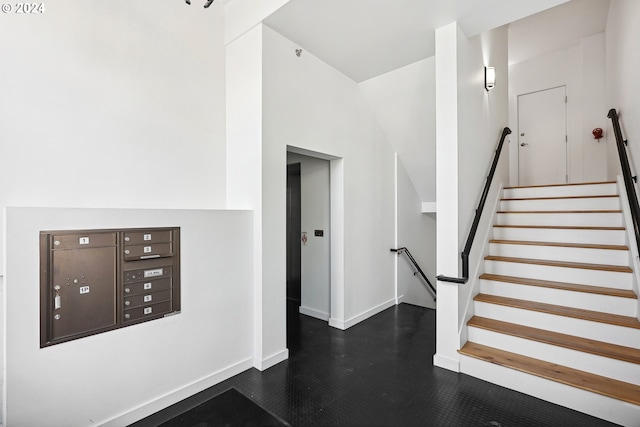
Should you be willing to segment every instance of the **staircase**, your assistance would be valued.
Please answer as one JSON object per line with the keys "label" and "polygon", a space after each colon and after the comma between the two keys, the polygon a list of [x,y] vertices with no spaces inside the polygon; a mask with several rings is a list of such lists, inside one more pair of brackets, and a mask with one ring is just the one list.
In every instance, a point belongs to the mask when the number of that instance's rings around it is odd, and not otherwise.
{"label": "staircase", "polygon": [[507,188],[501,201],[483,273],[479,278],[479,292],[473,299],[473,315],[467,324],[468,341],[461,349],[460,368],[462,372],[568,407],[623,425],[640,426],[640,323],[638,316],[637,284],[631,267],[632,263],[617,184],[611,183]]}

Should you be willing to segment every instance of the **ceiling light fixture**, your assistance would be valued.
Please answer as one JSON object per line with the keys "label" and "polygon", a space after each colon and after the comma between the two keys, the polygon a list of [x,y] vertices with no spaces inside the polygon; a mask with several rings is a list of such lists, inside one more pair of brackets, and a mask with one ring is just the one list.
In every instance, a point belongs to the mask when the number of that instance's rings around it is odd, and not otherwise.
{"label": "ceiling light fixture", "polygon": [[[213,2],[215,0],[207,0],[204,6],[204,8],[208,8]],[[186,3],[190,5],[191,5],[191,0],[186,0]]]}
{"label": "ceiling light fixture", "polygon": [[494,88],[495,84],[495,80],[496,76],[494,67],[486,67],[484,68],[485,80],[485,87],[486,91],[489,91]]}

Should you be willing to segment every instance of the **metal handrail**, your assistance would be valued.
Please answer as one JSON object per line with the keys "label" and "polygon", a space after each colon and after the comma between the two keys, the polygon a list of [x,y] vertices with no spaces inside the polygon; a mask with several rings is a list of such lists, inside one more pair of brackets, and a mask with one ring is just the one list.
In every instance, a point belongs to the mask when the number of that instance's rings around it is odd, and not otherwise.
{"label": "metal handrail", "polygon": [[434,302],[436,299],[436,290],[431,283],[410,252],[406,247],[402,247],[397,249],[390,249],[391,252],[395,252],[399,255],[404,252],[418,271],[413,274],[419,273],[426,282],[429,287],[432,291],[434,295]]}
{"label": "metal handrail", "polygon": [[627,141],[623,139],[617,112],[615,109],[610,109],[608,113],[607,117],[611,119],[616,140],[617,150],[618,150],[625,187],[630,207],[634,232],[639,253],[640,253],[640,229],[639,225],[640,217],[640,209],[634,185],[635,180],[631,173],[629,161],[625,147],[627,145]]}
{"label": "metal handrail", "polygon": [[496,150],[493,162],[489,173],[487,177],[484,189],[477,209],[476,210],[475,215],[463,252],[461,253],[463,277],[450,277],[442,275],[438,275],[435,279],[442,281],[461,284],[466,284],[469,277],[469,255],[477,230],[486,201],[492,182],[506,136],[512,133],[508,127],[504,127],[502,134]]}

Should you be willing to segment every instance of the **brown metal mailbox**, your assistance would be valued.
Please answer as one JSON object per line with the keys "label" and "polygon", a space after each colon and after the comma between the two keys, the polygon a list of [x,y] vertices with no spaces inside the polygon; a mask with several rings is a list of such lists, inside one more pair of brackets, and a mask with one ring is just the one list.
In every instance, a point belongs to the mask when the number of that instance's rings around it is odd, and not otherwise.
{"label": "brown metal mailbox", "polygon": [[142,307],[133,308],[129,310],[125,310],[124,315],[124,322],[134,322],[138,323],[142,321],[150,320],[153,318],[157,318],[157,315],[163,313],[172,312],[172,301],[167,301],[162,303],[150,305],[140,306]]}
{"label": "brown metal mailbox", "polygon": [[149,244],[167,242],[171,242],[173,239],[173,234],[172,230],[159,230],[152,230],[129,232],[124,232],[124,239],[125,245],[132,245]]}
{"label": "brown metal mailbox", "polygon": [[171,299],[171,290],[166,290],[158,292],[151,292],[143,293],[136,295],[129,296],[125,296],[124,300],[125,310],[131,308],[137,307],[137,306],[153,304],[160,302],[166,301]]}
{"label": "brown metal mailbox", "polygon": [[40,291],[40,346],[44,347],[118,328],[179,313],[180,309],[180,296],[179,227],[166,228],[100,230],[40,231],[40,262],[41,268]]}
{"label": "brown metal mailbox", "polygon": [[165,279],[161,279],[144,281],[136,283],[125,284],[124,288],[124,292],[125,298],[127,294],[132,294],[130,295],[146,292],[153,292],[172,288],[172,278],[167,278]]}
{"label": "brown metal mailbox", "polygon": [[125,246],[124,253],[124,259],[127,261],[148,259],[152,258],[167,257],[173,256],[173,250],[172,243],[156,243],[158,244],[136,245]]}

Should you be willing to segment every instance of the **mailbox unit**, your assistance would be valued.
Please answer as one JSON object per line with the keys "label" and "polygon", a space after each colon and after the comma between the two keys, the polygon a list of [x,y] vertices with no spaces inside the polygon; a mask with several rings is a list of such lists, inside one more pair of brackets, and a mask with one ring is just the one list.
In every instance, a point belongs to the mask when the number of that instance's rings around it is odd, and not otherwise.
{"label": "mailbox unit", "polygon": [[180,231],[179,227],[166,228],[103,230],[45,231],[40,232],[40,262],[41,268],[40,301],[40,346],[44,347],[102,332],[180,313]]}

